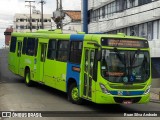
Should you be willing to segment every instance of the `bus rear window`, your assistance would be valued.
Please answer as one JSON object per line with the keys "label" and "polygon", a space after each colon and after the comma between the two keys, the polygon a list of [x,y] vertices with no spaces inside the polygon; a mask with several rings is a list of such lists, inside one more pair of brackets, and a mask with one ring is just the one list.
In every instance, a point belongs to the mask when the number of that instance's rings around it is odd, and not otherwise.
{"label": "bus rear window", "polygon": [[17,38],[15,37],[11,37],[10,52],[15,52],[16,48],[16,44]]}

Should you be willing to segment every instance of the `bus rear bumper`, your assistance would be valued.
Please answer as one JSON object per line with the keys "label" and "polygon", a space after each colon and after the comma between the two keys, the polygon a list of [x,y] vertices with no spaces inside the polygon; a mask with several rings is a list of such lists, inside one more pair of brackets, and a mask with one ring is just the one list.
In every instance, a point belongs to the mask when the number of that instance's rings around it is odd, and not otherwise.
{"label": "bus rear bumper", "polygon": [[133,104],[135,103],[140,104],[144,104],[149,102],[150,98],[150,94],[143,95],[133,96],[117,96],[109,94],[105,94],[101,92],[97,92],[96,96],[96,100],[95,102],[99,104]]}

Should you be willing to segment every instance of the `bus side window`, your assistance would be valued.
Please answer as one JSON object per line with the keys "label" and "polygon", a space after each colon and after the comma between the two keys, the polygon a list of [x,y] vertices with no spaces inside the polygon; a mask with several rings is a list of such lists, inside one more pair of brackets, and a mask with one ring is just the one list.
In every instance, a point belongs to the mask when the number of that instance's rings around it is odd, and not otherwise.
{"label": "bus side window", "polygon": [[64,41],[60,40],[58,41],[57,50],[57,60],[60,61],[66,62],[68,58],[68,51],[69,41],[66,41],[62,40]]}
{"label": "bus side window", "polygon": [[32,38],[28,38],[27,43],[26,51],[26,55],[35,56],[37,55],[37,49],[38,43],[38,39]]}
{"label": "bus side window", "polygon": [[52,59],[52,60],[56,58],[56,40],[52,39],[49,40],[48,48],[48,52],[47,57],[48,59]]}
{"label": "bus side window", "polygon": [[36,38],[35,41],[34,52],[34,56],[37,56],[38,42],[38,38]]}
{"label": "bus side window", "polygon": [[22,54],[26,54],[27,43],[27,39],[26,37],[23,39],[23,43]]}
{"label": "bus side window", "polygon": [[10,52],[15,52],[16,50],[16,46],[17,38],[15,37],[11,37]]}
{"label": "bus side window", "polygon": [[72,63],[80,64],[81,60],[82,50],[82,41],[72,41],[71,44],[69,57],[69,61]]}

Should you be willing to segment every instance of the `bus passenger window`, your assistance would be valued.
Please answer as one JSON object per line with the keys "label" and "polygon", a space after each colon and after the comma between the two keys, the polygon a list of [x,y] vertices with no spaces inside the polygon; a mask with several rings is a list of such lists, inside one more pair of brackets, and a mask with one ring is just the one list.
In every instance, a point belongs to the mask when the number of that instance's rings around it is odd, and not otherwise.
{"label": "bus passenger window", "polygon": [[68,57],[68,49],[69,41],[65,41],[59,40],[58,43],[57,49],[58,47],[57,52],[57,60],[60,61],[66,62]]}
{"label": "bus passenger window", "polygon": [[49,40],[48,48],[48,52],[47,57],[48,59],[52,59],[52,60],[56,58],[56,40],[51,40],[53,39]]}
{"label": "bus passenger window", "polygon": [[27,43],[27,39],[26,37],[23,39],[23,43],[22,54],[26,54]]}
{"label": "bus passenger window", "polygon": [[32,38],[28,38],[27,43],[26,54],[31,56],[35,56],[34,55],[36,56],[37,52],[38,40],[39,39]]}
{"label": "bus passenger window", "polygon": [[16,37],[12,37],[11,40],[10,48],[10,52],[15,52],[16,48],[16,44],[17,38]]}
{"label": "bus passenger window", "polygon": [[81,60],[82,50],[82,42],[80,41],[72,41],[71,44],[70,53],[69,57],[69,61],[73,63],[80,64]]}

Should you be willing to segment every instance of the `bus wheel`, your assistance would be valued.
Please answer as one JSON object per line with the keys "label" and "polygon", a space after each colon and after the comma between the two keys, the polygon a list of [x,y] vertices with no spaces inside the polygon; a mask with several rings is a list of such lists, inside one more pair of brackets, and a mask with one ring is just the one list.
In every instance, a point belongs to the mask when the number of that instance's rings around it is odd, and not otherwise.
{"label": "bus wheel", "polygon": [[26,71],[25,76],[25,84],[28,86],[32,86],[33,85],[33,81],[30,80],[30,71]]}
{"label": "bus wheel", "polygon": [[76,84],[74,83],[70,85],[68,93],[68,97],[69,101],[70,101],[75,104],[82,104],[82,98],[80,98],[78,94],[79,94],[79,92]]}

